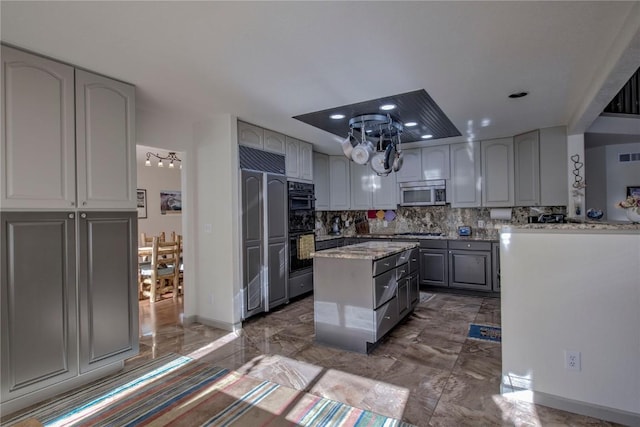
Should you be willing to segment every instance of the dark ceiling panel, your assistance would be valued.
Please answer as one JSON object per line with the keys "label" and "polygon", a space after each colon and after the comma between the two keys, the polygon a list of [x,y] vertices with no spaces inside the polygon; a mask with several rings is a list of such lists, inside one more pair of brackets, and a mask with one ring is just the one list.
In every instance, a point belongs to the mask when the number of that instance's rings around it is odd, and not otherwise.
{"label": "dark ceiling panel", "polygon": [[[349,133],[349,118],[366,114],[387,114],[379,106],[386,104],[395,104],[397,108],[389,112],[394,119],[402,123],[414,121],[419,124],[414,127],[405,127],[402,136],[402,142],[413,142],[423,140],[421,136],[427,134],[434,135],[430,140],[459,136],[462,135],[424,89],[348,105],[340,106],[320,111],[294,116],[293,118],[343,138]],[[345,114],[345,119],[334,120],[330,118],[330,114]]]}

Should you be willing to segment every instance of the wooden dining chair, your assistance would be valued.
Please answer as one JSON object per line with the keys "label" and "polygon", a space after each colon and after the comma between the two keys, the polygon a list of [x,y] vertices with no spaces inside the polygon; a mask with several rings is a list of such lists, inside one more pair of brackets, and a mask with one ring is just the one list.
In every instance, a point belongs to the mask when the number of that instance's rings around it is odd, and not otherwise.
{"label": "wooden dining chair", "polygon": [[155,302],[161,299],[162,295],[169,292],[173,292],[173,297],[176,298],[178,293],[179,277],[179,265],[178,242],[161,242],[159,236],[153,238],[152,247],[152,253],[150,261],[147,265],[142,264],[139,273],[139,293],[144,297],[149,297],[150,302]]}
{"label": "wooden dining chair", "polygon": [[144,232],[142,232],[141,231],[140,236],[139,246],[143,247],[150,246],[152,245],[153,241],[153,236],[146,236],[148,235]]}

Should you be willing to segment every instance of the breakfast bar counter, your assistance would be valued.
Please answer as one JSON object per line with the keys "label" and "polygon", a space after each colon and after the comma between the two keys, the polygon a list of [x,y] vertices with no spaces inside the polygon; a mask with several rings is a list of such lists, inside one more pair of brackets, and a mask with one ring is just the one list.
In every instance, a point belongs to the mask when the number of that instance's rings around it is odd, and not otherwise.
{"label": "breakfast bar counter", "polygon": [[358,244],[314,252],[314,304],[315,338],[317,342],[347,350],[363,353],[368,353],[380,339],[413,310],[419,299],[417,270],[418,258],[418,242],[366,242]]}

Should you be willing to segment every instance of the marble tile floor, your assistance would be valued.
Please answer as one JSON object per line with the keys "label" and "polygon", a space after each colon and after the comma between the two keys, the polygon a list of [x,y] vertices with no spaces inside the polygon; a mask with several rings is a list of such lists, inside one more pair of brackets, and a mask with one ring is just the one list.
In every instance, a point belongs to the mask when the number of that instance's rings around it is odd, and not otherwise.
{"label": "marble tile floor", "polygon": [[314,342],[313,295],[281,307],[270,313],[252,318],[245,322],[241,333],[232,333],[198,324],[183,325],[181,299],[162,301],[150,306],[148,302],[140,302],[140,355],[126,363],[131,365],[168,352],[183,354],[214,365],[235,370],[257,378],[267,380],[402,420],[420,426],[611,426],[615,424],[546,407],[509,399],[499,394],[501,371],[501,344],[467,339],[469,322],[500,326],[500,299],[440,293],[427,302],[421,302],[411,315],[391,332],[368,356],[319,345]]}

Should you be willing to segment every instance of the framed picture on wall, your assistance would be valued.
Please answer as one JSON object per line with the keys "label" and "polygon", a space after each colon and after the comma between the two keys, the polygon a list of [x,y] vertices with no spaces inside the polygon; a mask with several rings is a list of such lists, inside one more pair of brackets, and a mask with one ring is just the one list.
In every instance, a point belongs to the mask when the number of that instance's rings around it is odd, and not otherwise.
{"label": "framed picture on wall", "polygon": [[172,213],[181,213],[181,191],[161,190],[160,194],[161,214]]}
{"label": "framed picture on wall", "polygon": [[627,186],[627,197],[631,197],[631,196],[635,197],[640,198],[640,185],[636,186]]}
{"label": "framed picture on wall", "polygon": [[147,218],[147,201],[146,190],[144,189],[137,189],[137,204],[138,218]]}

